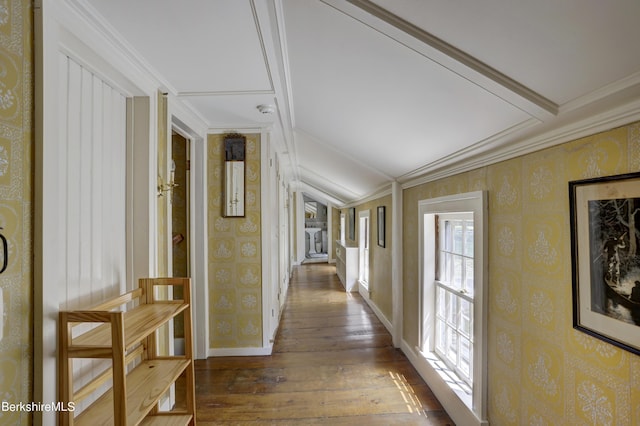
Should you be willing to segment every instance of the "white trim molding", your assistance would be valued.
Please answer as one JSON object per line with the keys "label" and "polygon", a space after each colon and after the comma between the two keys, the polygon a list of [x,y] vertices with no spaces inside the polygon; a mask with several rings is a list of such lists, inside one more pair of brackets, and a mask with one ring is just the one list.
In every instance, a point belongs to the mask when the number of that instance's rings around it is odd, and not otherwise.
{"label": "white trim molding", "polygon": [[[422,200],[418,202],[419,240],[419,334],[418,338],[419,346],[415,351],[403,341],[403,349],[407,355],[413,358],[412,362],[440,401],[447,412],[457,424],[472,425],[487,425],[487,416],[488,380],[487,376],[488,346],[488,233],[488,198],[486,190]],[[435,324],[433,320],[435,313],[436,251],[437,234],[436,229],[436,216],[442,214],[472,212],[474,225],[474,250],[473,333],[473,355],[471,361],[471,388],[467,393],[458,384],[459,380],[445,380],[441,374],[448,369],[435,353]],[[451,372],[449,377],[454,377],[455,373]]]}
{"label": "white trim molding", "polygon": [[235,348],[209,348],[207,352],[207,357],[219,357],[242,356],[267,356],[272,354],[273,346],[274,345],[270,345],[266,347],[257,347]]}
{"label": "white trim molding", "polygon": [[451,389],[443,377],[439,373],[416,348],[413,348],[403,339],[401,349],[419,374],[425,381],[454,423],[458,425],[479,426],[488,426],[490,422],[478,418],[468,407],[460,396]]}

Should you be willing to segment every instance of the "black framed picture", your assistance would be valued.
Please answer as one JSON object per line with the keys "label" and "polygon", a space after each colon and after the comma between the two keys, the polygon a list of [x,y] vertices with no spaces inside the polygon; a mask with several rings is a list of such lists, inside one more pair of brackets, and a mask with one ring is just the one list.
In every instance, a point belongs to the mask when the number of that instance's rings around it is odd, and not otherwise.
{"label": "black framed picture", "polygon": [[640,354],[640,173],[622,175],[569,182],[572,260],[573,320],[574,328],[636,354]]}
{"label": "black framed picture", "polygon": [[348,211],[349,232],[349,239],[351,240],[355,240],[355,208],[349,208]]}
{"label": "black framed picture", "polygon": [[377,232],[378,246],[385,247],[385,206],[377,206]]}

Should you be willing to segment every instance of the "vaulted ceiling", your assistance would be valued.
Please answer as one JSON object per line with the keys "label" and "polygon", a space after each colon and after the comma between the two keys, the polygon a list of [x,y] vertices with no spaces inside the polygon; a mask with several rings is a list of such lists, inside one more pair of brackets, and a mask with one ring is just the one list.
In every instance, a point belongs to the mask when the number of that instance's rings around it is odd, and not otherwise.
{"label": "vaulted ceiling", "polygon": [[[640,108],[640,2],[636,0],[484,0],[183,0],[74,0],[99,19],[133,52],[165,87],[215,131],[270,127],[284,172],[292,183],[321,199],[341,205],[360,200],[388,187],[391,181],[405,182],[467,169],[552,144],[585,131],[635,118]],[[274,113],[262,114],[257,105],[274,105]]]}

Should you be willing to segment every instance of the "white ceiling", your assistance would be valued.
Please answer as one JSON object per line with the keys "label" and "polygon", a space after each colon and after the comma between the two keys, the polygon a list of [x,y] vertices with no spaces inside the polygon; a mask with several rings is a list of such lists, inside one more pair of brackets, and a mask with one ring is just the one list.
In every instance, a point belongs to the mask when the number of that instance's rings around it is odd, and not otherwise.
{"label": "white ceiling", "polygon": [[[563,133],[574,124],[620,108],[628,110],[640,102],[640,2],[636,0],[547,0],[525,1],[501,0],[323,0],[74,0],[106,22],[147,65],[149,71],[170,91],[202,117],[212,130],[234,130],[269,126],[274,130],[276,146],[290,181],[318,198],[345,205],[378,192],[395,180],[404,182],[419,176],[438,175],[466,163],[478,164],[510,149],[518,153]],[[262,115],[255,106],[262,104],[276,105],[276,114]]]}

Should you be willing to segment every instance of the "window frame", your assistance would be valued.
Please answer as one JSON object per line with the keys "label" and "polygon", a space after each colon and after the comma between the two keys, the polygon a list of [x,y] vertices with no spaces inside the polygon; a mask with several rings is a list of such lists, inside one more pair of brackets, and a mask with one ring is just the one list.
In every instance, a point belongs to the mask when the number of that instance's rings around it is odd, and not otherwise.
{"label": "window frame", "polygon": [[[473,291],[469,291],[464,283],[468,278],[465,263],[469,260],[473,261],[473,246],[470,255],[465,243],[469,227],[467,222],[473,222],[473,212],[457,212],[436,215],[436,259],[435,264],[436,270],[434,294],[435,309],[434,314],[435,327],[434,334],[434,351],[447,366],[452,370],[470,387],[472,386],[473,372],[472,356],[468,361],[468,373],[461,366],[462,348],[462,342],[467,340],[473,351],[474,336],[473,329],[473,308],[475,300]],[[462,235],[460,246],[460,250],[456,250],[453,240],[455,231],[448,232],[446,224],[460,222]],[[462,306],[466,303],[471,305],[469,333],[463,333],[461,324]],[[447,279],[451,274],[455,276],[454,267],[456,258],[460,259],[460,282],[459,286]],[[440,323],[446,331],[444,346],[438,344],[439,330]],[[451,351],[451,344],[448,340],[450,335],[454,337],[456,342],[454,350],[455,360],[450,357]],[[441,294],[445,298],[444,303],[439,303]],[[440,312],[443,307],[445,311],[444,315]],[[448,256],[452,261],[446,262]],[[472,233],[475,227],[471,226]],[[452,313],[449,309],[457,311]],[[475,282],[473,275],[471,279]]]}
{"label": "window frame", "polygon": [[[475,424],[483,424],[487,417],[487,345],[488,281],[487,194],[485,190],[421,200],[418,202],[419,242],[419,320],[419,341],[417,350],[424,357],[426,368],[430,370],[429,377],[434,378],[438,383],[429,383],[440,400],[447,400],[454,405],[444,408],[449,412],[460,412],[463,407],[466,411],[461,418],[472,419]],[[463,212],[473,213],[474,233],[474,287],[473,332],[474,340],[471,387],[459,378],[440,358],[435,351],[435,307],[436,276],[438,257],[436,251],[437,228],[436,223],[438,215]],[[449,374],[446,379],[442,377],[442,373]]]}
{"label": "window frame", "polygon": [[358,242],[359,252],[358,271],[359,269],[358,277],[359,283],[368,290],[370,267],[369,263],[370,257],[370,240],[371,229],[370,210],[359,211],[358,218]]}

